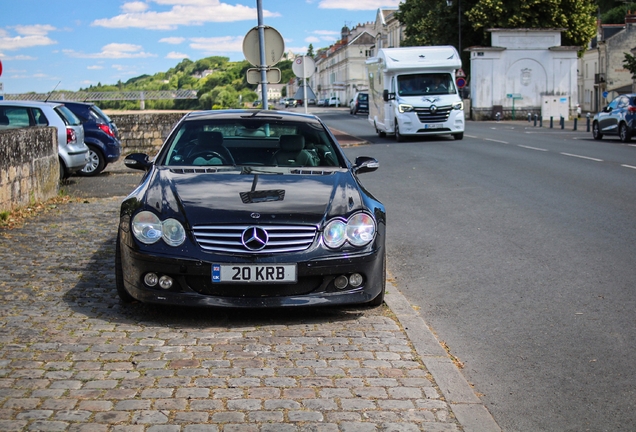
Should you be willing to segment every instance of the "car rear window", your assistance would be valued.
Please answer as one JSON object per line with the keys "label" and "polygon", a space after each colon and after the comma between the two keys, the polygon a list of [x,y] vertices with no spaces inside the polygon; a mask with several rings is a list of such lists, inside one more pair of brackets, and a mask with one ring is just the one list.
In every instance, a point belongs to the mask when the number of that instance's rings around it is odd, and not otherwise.
{"label": "car rear window", "polygon": [[108,115],[103,112],[100,108],[95,105],[91,105],[91,114],[100,118],[103,122],[107,123],[111,123],[112,122]]}
{"label": "car rear window", "polygon": [[368,99],[368,94],[364,93],[362,93],[358,95],[358,99],[362,101],[367,101]]}
{"label": "car rear window", "polygon": [[62,118],[66,125],[73,126],[77,126],[81,125],[81,122],[77,116],[70,111],[67,107],[63,105],[55,106],[55,110],[58,114]]}

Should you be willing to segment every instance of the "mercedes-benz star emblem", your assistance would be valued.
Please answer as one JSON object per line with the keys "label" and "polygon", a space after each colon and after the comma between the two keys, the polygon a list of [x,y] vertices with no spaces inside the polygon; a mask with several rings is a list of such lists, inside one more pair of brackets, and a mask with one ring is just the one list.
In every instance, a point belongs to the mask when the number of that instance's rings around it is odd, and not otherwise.
{"label": "mercedes-benz star emblem", "polygon": [[263,229],[259,227],[249,227],[244,230],[241,237],[242,243],[248,250],[257,251],[262,250],[266,245],[268,241],[268,233]]}
{"label": "mercedes-benz star emblem", "polygon": [[430,108],[430,112],[433,114],[435,114],[437,110],[437,107],[435,105],[431,105]]}

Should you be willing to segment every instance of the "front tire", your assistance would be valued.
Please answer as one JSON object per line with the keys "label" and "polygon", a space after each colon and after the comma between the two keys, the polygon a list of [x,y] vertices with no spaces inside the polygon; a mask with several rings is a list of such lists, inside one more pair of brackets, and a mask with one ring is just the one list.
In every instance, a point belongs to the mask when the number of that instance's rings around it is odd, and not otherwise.
{"label": "front tire", "polygon": [[404,140],[404,136],[402,135],[401,134],[399,130],[399,126],[396,120],[395,125],[395,138],[396,142],[403,142]]}
{"label": "front tire", "polygon": [[366,304],[370,307],[377,307],[381,306],[384,301],[385,294],[386,290],[386,255],[383,260],[382,283],[381,281],[382,286],[381,291],[374,299]]}
{"label": "front tire", "polygon": [[463,133],[453,134],[453,138],[456,140],[462,140],[464,136],[464,133],[462,132]]}
{"label": "front tire", "polygon": [[78,172],[79,175],[84,176],[95,176],[101,173],[104,169],[106,165],[105,159],[100,150],[92,146],[89,146],[89,161],[82,170]]}
{"label": "front tire", "polygon": [[121,245],[120,234],[118,233],[116,241],[115,262],[115,281],[117,293],[120,299],[124,303],[131,303],[136,300],[125,290],[121,256]]}
{"label": "front tire", "polygon": [[600,128],[598,122],[594,122],[593,125],[592,129],[593,137],[596,140],[600,140],[603,138],[603,134],[600,132]]}
{"label": "front tire", "polygon": [[625,123],[622,123],[619,127],[619,135],[621,142],[622,142],[626,143],[631,141],[631,132]]}

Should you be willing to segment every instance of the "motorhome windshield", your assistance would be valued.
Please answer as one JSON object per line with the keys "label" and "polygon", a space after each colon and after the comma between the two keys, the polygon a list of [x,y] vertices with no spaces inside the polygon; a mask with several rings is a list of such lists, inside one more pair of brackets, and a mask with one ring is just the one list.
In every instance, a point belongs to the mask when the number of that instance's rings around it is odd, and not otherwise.
{"label": "motorhome windshield", "polygon": [[456,94],[456,90],[450,73],[421,73],[419,74],[400,75],[397,80],[398,90],[398,95],[403,96],[420,96],[431,95]]}

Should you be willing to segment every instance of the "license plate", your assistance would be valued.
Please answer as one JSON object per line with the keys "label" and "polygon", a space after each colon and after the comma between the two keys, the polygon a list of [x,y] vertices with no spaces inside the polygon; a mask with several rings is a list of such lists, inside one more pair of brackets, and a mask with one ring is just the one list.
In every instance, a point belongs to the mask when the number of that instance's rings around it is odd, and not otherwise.
{"label": "license plate", "polygon": [[425,124],[424,127],[424,129],[436,129],[441,128],[444,126],[441,124]]}
{"label": "license plate", "polygon": [[297,268],[296,264],[275,264],[267,265],[245,264],[236,265],[228,264],[212,264],[212,282],[217,283],[295,283],[297,280]]}

